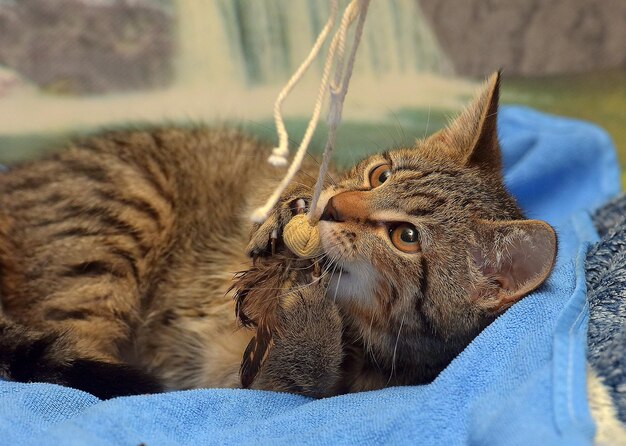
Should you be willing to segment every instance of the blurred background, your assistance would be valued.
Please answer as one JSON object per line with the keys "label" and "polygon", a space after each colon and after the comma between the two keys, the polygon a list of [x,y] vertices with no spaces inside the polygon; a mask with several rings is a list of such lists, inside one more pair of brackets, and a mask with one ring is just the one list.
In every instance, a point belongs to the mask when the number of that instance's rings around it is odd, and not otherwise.
{"label": "blurred background", "polygon": [[[232,123],[269,140],[276,141],[271,112],[277,92],[306,55],[328,16],[328,3],[323,0],[0,0],[0,162],[11,162],[56,149],[68,135],[88,133],[98,129],[149,123]],[[471,97],[479,81],[495,69],[503,68],[503,102],[527,105],[544,111],[592,121],[606,129],[616,142],[622,166],[626,166],[626,0],[372,0],[338,139],[340,162],[349,163],[371,151],[402,144],[437,130]],[[291,138],[299,140],[312,108],[323,63],[319,61],[284,105]],[[314,145],[321,146],[325,138],[323,125],[316,134]]]}

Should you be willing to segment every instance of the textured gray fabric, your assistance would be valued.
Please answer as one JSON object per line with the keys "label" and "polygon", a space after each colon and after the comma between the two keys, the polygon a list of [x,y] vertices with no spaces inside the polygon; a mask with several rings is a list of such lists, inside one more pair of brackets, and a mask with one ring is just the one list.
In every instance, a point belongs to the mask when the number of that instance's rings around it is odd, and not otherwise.
{"label": "textured gray fabric", "polygon": [[612,229],[622,225],[626,222],[626,195],[621,195],[607,203],[597,210],[593,217],[594,224],[600,236],[603,237]]}
{"label": "textured gray fabric", "polygon": [[588,334],[588,361],[602,379],[617,408],[619,419],[626,424],[626,195],[622,195],[599,209],[593,217],[594,223],[601,237],[600,241],[589,250],[587,257],[586,270],[587,292],[590,314]]}

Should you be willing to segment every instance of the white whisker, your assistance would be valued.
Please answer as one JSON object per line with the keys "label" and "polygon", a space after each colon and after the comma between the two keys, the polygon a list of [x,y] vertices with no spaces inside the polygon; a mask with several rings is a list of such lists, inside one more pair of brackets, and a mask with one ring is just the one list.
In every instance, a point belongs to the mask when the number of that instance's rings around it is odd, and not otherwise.
{"label": "white whisker", "polygon": [[398,332],[394,348],[392,359],[392,363],[390,375],[387,385],[389,385],[393,376],[395,372],[395,366],[396,356],[398,344],[406,314],[406,312],[403,316]]}
{"label": "white whisker", "polygon": [[335,289],[334,297],[333,298],[333,302],[335,302],[336,304],[336,299],[338,291],[338,290],[342,276],[343,270],[341,269],[340,268],[339,275]]}
{"label": "white whisker", "polygon": [[373,322],[376,315],[373,311],[372,316],[370,322],[368,332],[368,336],[363,338],[365,342],[365,348],[367,353],[370,357],[374,363],[378,370],[382,370],[378,362],[375,354],[373,348],[372,341],[371,343],[372,334]]}

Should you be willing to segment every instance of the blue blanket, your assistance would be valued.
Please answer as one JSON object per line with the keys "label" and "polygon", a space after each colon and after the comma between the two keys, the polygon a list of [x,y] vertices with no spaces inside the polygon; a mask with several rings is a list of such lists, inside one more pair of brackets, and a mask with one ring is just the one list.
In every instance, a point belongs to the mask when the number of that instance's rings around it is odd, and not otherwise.
{"label": "blue blanket", "polygon": [[584,263],[586,244],[598,237],[586,213],[619,192],[619,173],[612,144],[605,133],[590,124],[548,116],[524,108],[512,107],[501,110],[500,125],[507,184],[530,217],[546,219],[559,230],[559,250],[556,268],[547,283],[494,321],[431,385],[393,388],[314,401],[300,396],[243,390],[196,390],[157,395],[121,398],[103,402],[83,392],[52,385],[0,382],[0,444],[86,445],[263,444],[448,444],[567,445],[590,444],[594,432],[585,397],[585,342],[588,312],[585,297]]}

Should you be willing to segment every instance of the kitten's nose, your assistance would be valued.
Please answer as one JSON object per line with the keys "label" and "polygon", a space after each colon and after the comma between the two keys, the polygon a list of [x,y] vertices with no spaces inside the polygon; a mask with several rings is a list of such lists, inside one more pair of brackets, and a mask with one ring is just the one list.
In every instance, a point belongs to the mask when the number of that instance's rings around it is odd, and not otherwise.
{"label": "kitten's nose", "polygon": [[335,207],[333,202],[335,197],[332,197],[328,202],[319,220],[332,221],[343,221],[339,213]]}
{"label": "kitten's nose", "polygon": [[319,220],[342,222],[349,220],[353,220],[362,221],[368,219],[369,213],[365,192],[356,191],[350,192],[343,192],[332,197],[328,202]]}

